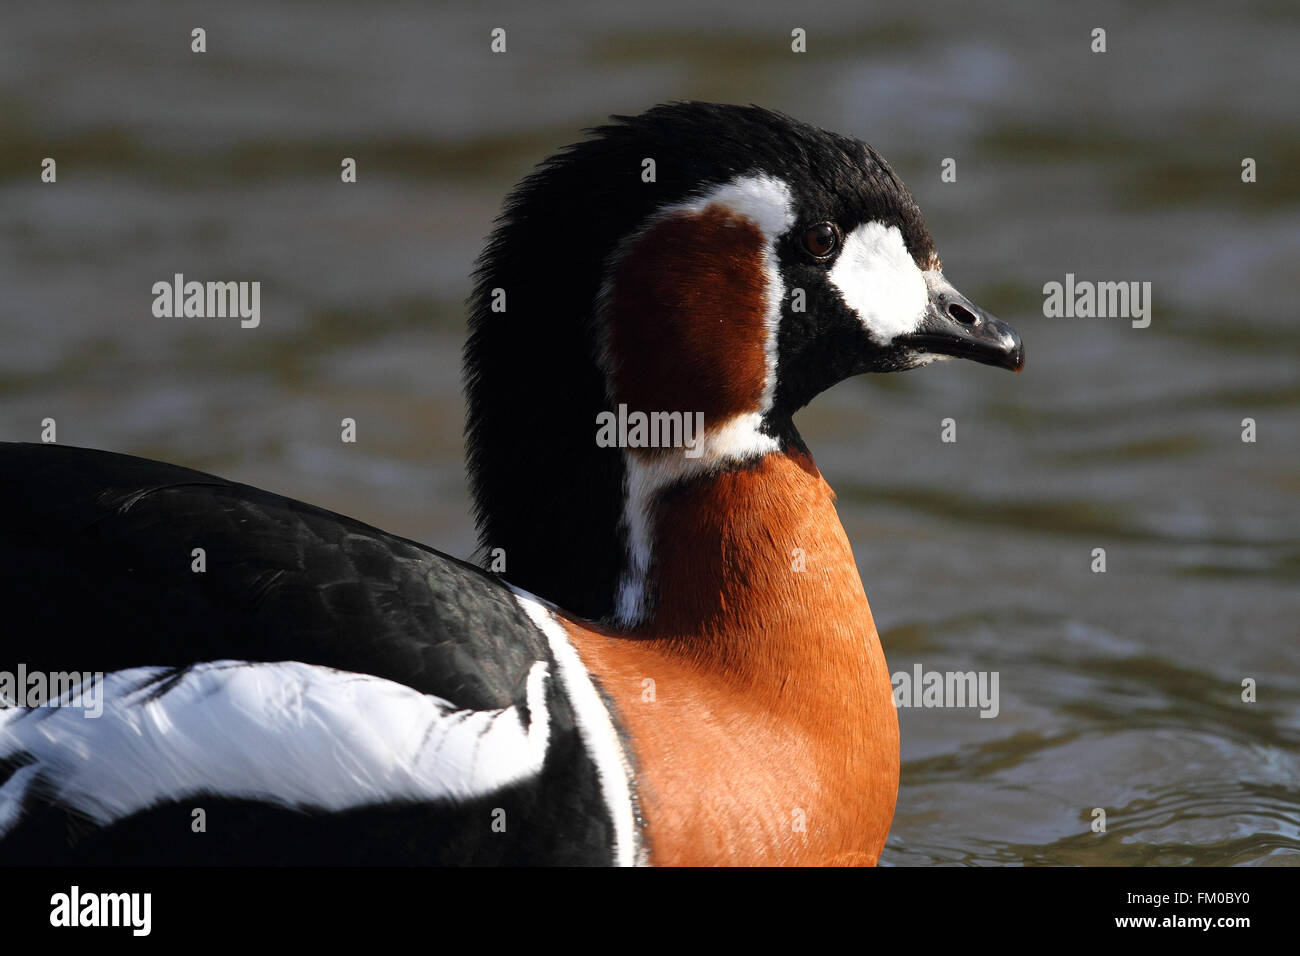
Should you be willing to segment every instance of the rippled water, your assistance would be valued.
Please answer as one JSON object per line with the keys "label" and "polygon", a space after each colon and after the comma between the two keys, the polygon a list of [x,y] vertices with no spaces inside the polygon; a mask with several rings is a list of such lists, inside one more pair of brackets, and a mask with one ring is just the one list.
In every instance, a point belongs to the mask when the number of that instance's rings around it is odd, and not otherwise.
{"label": "rippled water", "polygon": [[[871,141],[888,157],[924,207],[951,280],[1022,332],[1029,364],[1022,376],[957,363],[841,384],[800,415],[799,425],[839,498],[892,668],[999,672],[1000,712],[902,710],[904,777],[885,863],[1258,864],[1300,861],[1300,352],[1294,278],[1300,251],[1300,63],[1294,56],[1300,21],[1293,3],[1097,5],[1071,12],[1025,2],[984,9],[943,1],[911,14],[872,4],[835,5],[792,16],[783,5],[750,5],[742,18],[713,3],[654,3],[622,11],[516,2],[482,12],[411,3],[169,6],[74,4],[7,9],[0,57],[0,439],[35,439],[41,418],[56,417],[61,441],[175,460],[316,502],[461,555],[473,546],[461,460],[458,362],[468,270],[504,192],[537,161],[604,116],[684,97],[760,103]],[[153,320],[150,284],[176,273],[263,280],[262,327]],[[1151,281],[1154,321],[1043,318],[1041,287],[1069,272],[1082,279]],[[360,445],[342,451],[336,428],[346,414],[361,422]],[[485,56],[487,30],[508,27],[508,55]],[[341,189],[337,163],[358,156],[360,183]],[[58,187],[36,182],[39,159],[58,158]],[[209,54],[187,52],[192,26],[208,28]],[[787,52],[792,26],[808,29],[808,55]],[[1107,27],[1109,53],[1088,52],[1089,30]],[[1240,183],[1241,157],[1258,160],[1259,183]],[[957,182],[939,182],[941,158],[957,159]],[[938,441],[944,417],[957,419],[957,443]],[[1257,420],[1258,442],[1240,442],[1242,418]],[[1107,833],[1090,832],[1094,807],[1107,811]],[[1241,702],[1242,679],[1258,682],[1258,702]],[[1107,573],[1089,571],[1097,547],[1107,549]]]}

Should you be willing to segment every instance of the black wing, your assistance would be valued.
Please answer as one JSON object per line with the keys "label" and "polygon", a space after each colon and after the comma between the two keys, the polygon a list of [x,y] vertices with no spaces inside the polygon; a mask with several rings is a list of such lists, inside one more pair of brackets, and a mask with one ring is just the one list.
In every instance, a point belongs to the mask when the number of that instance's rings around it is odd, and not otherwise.
{"label": "black wing", "polygon": [[[537,661],[556,666],[548,642],[504,584],[474,566],[331,512],[189,469],[117,454],[51,445],[0,444],[0,602],[7,619],[0,641],[0,672],[115,672],[142,667],[169,668],[179,679],[190,667],[213,661],[271,662],[292,661],[385,678],[472,712],[514,707],[526,710],[525,681]],[[177,799],[100,827],[59,802],[56,781],[24,789],[21,823],[0,839],[0,862],[450,862],[611,862],[611,821],[596,769],[583,745],[571,702],[557,679],[547,689],[551,739],[540,775],[480,799],[371,805],[323,814],[210,792],[207,800]],[[0,784],[32,760],[19,753],[0,765]],[[207,834],[193,833],[191,808],[201,804],[210,815]],[[497,809],[505,809],[506,831],[491,827]],[[196,549],[202,549],[204,569],[196,572]]]}

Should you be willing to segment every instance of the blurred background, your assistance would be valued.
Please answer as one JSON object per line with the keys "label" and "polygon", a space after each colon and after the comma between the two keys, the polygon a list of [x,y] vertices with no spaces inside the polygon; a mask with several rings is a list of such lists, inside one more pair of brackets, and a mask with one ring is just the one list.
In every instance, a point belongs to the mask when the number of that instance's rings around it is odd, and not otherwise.
{"label": "blurred background", "polygon": [[[463,557],[475,544],[464,477],[459,363],[469,271],[506,191],[539,161],[606,117],[678,98],[757,103],[868,141],[887,157],[923,207],[951,281],[1022,333],[1028,368],[1019,376],[963,362],[845,382],[796,419],[839,500],[892,670],[988,670],[1000,673],[1000,716],[981,720],[975,710],[901,710],[904,778],[884,863],[1259,864],[1300,862],[1300,352],[1296,286],[1300,236],[1300,12],[1295,3],[1000,4],[716,3],[431,4],[432,3],[8,4],[0,18],[0,440],[39,441],[41,419],[56,418],[59,441],[175,461],[322,505]],[[151,285],[179,271],[188,278],[262,281],[262,324],[153,318]],[[1079,279],[1152,282],[1152,325],[1139,330],[1121,318],[1044,318],[1042,286],[1071,272]],[[342,417],[358,420],[357,445],[339,442]],[[357,158],[358,183],[340,184],[342,157]],[[489,53],[491,28],[507,29],[507,53]],[[58,184],[40,183],[40,161],[57,159]],[[206,28],[208,53],[190,53],[192,28]],[[944,417],[957,419],[957,443],[938,441]],[[1242,158],[1258,161],[1258,183],[1241,183]],[[1092,28],[1107,29],[1107,53],[1090,52]],[[794,27],[807,30],[807,54],[789,50]],[[1093,807],[1107,810],[1107,833],[1091,833]],[[1242,679],[1258,681],[1258,702],[1241,702]],[[1106,548],[1107,573],[1091,573],[1093,548]],[[1256,419],[1258,442],[1241,442],[1244,417]],[[945,157],[956,159],[956,182],[940,182]]]}

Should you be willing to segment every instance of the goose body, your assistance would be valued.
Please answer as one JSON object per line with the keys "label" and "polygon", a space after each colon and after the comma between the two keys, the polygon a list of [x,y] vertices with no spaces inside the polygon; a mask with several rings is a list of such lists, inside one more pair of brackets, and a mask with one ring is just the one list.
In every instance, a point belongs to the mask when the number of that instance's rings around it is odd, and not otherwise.
{"label": "goose body", "polygon": [[[504,561],[497,574],[321,509],[185,468],[106,452],[51,446],[0,444],[0,592],[14,622],[0,644],[0,673],[49,675],[43,702],[21,687],[0,713],[0,863],[872,864],[887,838],[898,784],[898,726],[884,654],[832,493],[791,421],[795,410],[848,375],[901,370],[954,356],[1019,370],[1024,353],[1017,335],[949,285],[915,202],[881,157],[864,144],[759,108],[680,102],[616,121],[544,163],[513,192],[478,265],[465,357],[468,461],[484,563]],[[602,429],[616,409],[623,422],[613,443]]]}

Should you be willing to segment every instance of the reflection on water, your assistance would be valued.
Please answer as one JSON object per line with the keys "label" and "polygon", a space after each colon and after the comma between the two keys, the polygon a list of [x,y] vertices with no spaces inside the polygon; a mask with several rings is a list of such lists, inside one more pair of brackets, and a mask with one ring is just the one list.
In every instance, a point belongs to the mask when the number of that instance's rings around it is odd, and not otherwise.
{"label": "reflection on water", "polygon": [[[462,473],[458,363],[469,269],[504,192],[538,160],[602,117],[681,97],[758,102],[872,141],[917,193],[953,283],[1022,332],[1029,365],[1020,377],[957,363],[837,386],[798,420],[839,500],[893,669],[998,670],[1001,712],[902,710],[904,778],[885,863],[1250,864],[1300,860],[1300,508],[1300,359],[1291,276],[1300,250],[1300,138],[1294,106],[1296,11],[1281,3],[1222,13],[1214,3],[1065,13],[1025,2],[976,11],[954,1],[930,5],[922,19],[862,3],[800,13],[810,53],[791,55],[786,6],[753,4],[741,20],[710,3],[661,3],[612,12],[596,4],[559,11],[520,1],[483,13],[406,4],[186,7],[84,5],[55,19],[38,5],[10,10],[0,42],[0,439],[34,439],[41,418],[57,418],[60,440],[179,461],[304,498],[463,555],[473,544]],[[174,274],[262,281],[262,327],[151,319],[149,288]],[[1041,287],[1065,277],[1153,283],[1152,327],[1134,331],[1124,319],[1043,319]],[[510,29],[509,54],[491,60],[485,37],[498,20]],[[1110,54],[1086,51],[1092,20],[1110,23]],[[337,424],[346,415],[360,422],[357,450],[339,451]],[[40,157],[58,158],[58,187],[35,182]],[[210,53],[188,53],[188,30],[204,22]],[[359,183],[338,184],[340,157],[358,157]],[[1259,183],[1240,183],[1241,157],[1258,159]],[[958,420],[956,444],[937,441],[942,418]],[[939,182],[942,158],[957,159],[957,182]],[[1257,443],[1239,441],[1244,417],[1257,420]],[[1106,548],[1107,573],[1090,572],[1093,549]],[[1241,703],[1244,678],[1257,681],[1258,702]],[[1093,808],[1106,810],[1107,832],[1092,833]]]}

